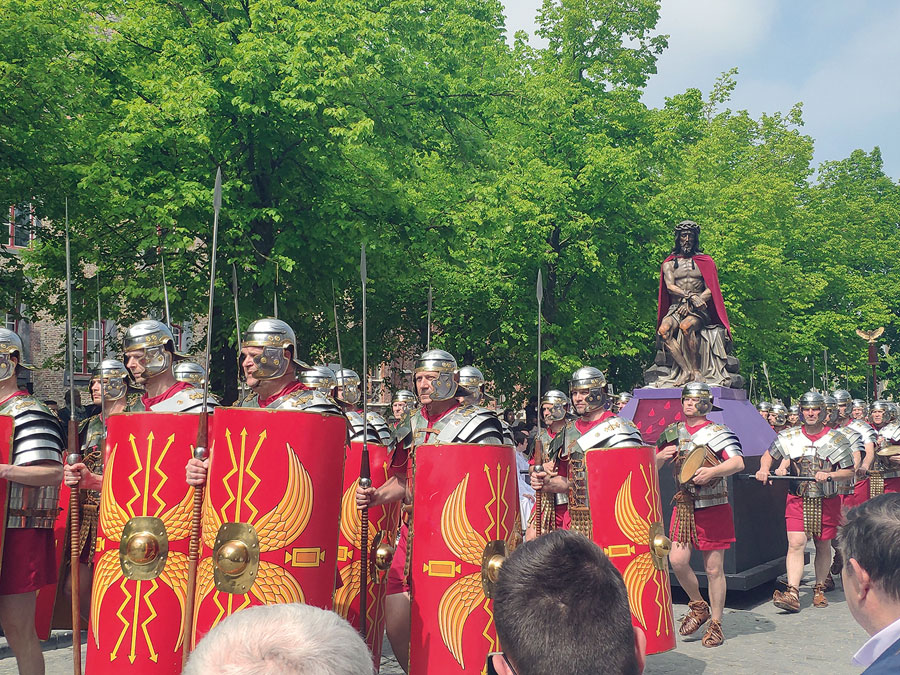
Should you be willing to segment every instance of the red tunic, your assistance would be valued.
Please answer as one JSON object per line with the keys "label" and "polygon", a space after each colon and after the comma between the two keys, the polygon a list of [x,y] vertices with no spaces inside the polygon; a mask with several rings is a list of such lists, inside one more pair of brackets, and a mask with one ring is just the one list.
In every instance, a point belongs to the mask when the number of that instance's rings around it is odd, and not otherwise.
{"label": "red tunic", "polygon": [[153,397],[148,397],[145,392],[141,397],[142,404],[146,410],[150,410],[152,406],[170,398],[181,391],[192,386],[187,382],[177,382],[161,394]]}
{"label": "red tunic", "polygon": [[258,404],[260,408],[266,408],[277,399],[299,390],[304,390],[308,388],[301,382],[294,382],[289,384],[281,390],[272,396],[265,399],[258,399]]}

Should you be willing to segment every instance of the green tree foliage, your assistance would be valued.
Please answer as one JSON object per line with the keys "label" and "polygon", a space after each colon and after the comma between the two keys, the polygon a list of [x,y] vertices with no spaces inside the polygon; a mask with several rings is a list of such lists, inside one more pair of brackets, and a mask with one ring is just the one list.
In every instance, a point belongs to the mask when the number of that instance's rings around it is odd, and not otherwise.
{"label": "green tree foliage", "polygon": [[618,390],[637,385],[653,352],[659,265],[672,246],[672,225],[687,217],[702,224],[701,243],[716,261],[745,376],[768,363],[777,395],[787,399],[809,384],[810,360],[829,348],[831,374],[849,374],[854,394],[864,394],[863,345],[853,330],[885,325],[890,345],[896,338],[898,185],[884,174],[878,149],[812,170],[813,140],[802,133],[801,107],[756,118],[727,107],[737,74],[725,73],[706,96],[693,88],[650,110],[639,99],[667,38],[655,34],[658,0],[545,0],[537,19],[545,47],[535,48],[521,35],[507,45],[499,0],[321,0],[299,4],[285,0],[86,0],[0,0],[0,155],[7,177],[0,190],[7,203],[35,202],[40,216],[51,221],[31,253],[1,263],[2,296],[23,298],[32,312],[61,317],[63,203],[69,197],[80,321],[92,320],[99,269],[101,302],[108,317],[122,323],[163,311],[160,250],[164,252],[174,322],[205,314],[211,237],[213,176],[220,165],[224,173],[212,381],[229,399],[236,379],[230,264],[238,269],[242,323],[271,313],[276,292],[280,316],[295,326],[304,358],[336,360],[330,298],[336,285],[345,364],[360,364],[359,243],[368,242],[370,359],[413,355],[425,345],[427,288],[434,285],[433,343],[482,368],[503,393],[522,400],[534,387],[536,336],[535,276],[544,270],[545,386],[564,387],[567,374],[585,362],[606,369]]}

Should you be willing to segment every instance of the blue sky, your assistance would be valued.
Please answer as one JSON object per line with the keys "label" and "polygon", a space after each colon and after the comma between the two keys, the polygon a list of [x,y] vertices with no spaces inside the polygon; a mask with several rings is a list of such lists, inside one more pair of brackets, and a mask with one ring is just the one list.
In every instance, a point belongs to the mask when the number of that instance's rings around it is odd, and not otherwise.
{"label": "blue sky", "polygon": [[[814,163],[846,158],[856,147],[869,151],[876,145],[881,148],[886,172],[896,180],[900,177],[900,51],[900,1],[887,0],[662,0],[661,18],[656,32],[669,34],[669,47],[658,60],[658,73],[651,78],[643,98],[647,106],[661,106],[667,97],[694,86],[707,94],[718,75],[736,66],[740,72],[730,108],[747,110],[757,117],[760,113],[787,112],[795,102],[803,102],[804,131],[816,140]],[[534,18],[542,0],[504,0],[510,34],[520,29],[534,34]]]}

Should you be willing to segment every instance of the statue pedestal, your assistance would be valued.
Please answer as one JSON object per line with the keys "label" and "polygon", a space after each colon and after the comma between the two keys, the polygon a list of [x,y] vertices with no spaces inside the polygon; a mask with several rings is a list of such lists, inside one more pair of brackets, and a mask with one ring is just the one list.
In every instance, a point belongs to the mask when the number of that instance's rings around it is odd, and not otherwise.
{"label": "statue pedestal", "polygon": [[[755,480],[736,479],[732,476],[727,479],[729,499],[732,507],[737,541],[725,553],[724,567],[730,590],[748,590],[774,579],[783,573],[787,544],[784,516],[787,481],[780,481],[766,487]],[[711,387],[715,405],[723,410],[709,413],[708,419],[726,425],[736,433],[741,442],[745,459],[745,468],[740,474],[755,473],[759,467],[759,457],[767,451],[776,435],[747,398],[745,390],[720,387]],[[654,444],[665,427],[682,419],[679,388],[660,389],[640,388],[633,391],[633,398],[619,414],[633,421],[640,430],[646,443]],[[660,470],[660,488],[667,533],[672,513],[672,499],[677,489],[671,466],[667,465]],[[695,550],[690,561],[702,587],[708,586],[701,554]],[[677,578],[671,574],[672,584],[678,584]]]}

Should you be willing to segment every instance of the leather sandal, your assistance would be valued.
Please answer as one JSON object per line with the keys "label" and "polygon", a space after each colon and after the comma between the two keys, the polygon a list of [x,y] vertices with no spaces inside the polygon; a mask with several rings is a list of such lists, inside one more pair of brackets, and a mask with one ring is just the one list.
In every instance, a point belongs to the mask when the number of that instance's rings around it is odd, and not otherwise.
{"label": "leather sandal", "polygon": [[814,593],[813,606],[819,608],[827,607],[829,603],[825,595],[826,587],[825,583],[817,583],[814,588]]}
{"label": "leather sandal", "polygon": [[701,642],[704,647],[716,647],[722,645],[725,640],[720,620],[710,619],[706,632]]}
{"label": "leather sandal", "polygon": [[780,609],[784,610],[791,613],[796,613],[800,611],[799,590],[796,586],[787,585],[785,592],[777,591],[773,594],[773,604]]}
{"label": "leather sandal", "polygon": [[680,625],[679,632],[682,636],[690,635],[697,631],[710,617],[710,609],[708,604],[704,600],[692,601],[688,603],[689,611],[683,618]]}
{"label": "leather sandal", "polygon": [[833,577],[830,572],[823,583],[824,592],[829,592],[835,590],[835,583]]}

